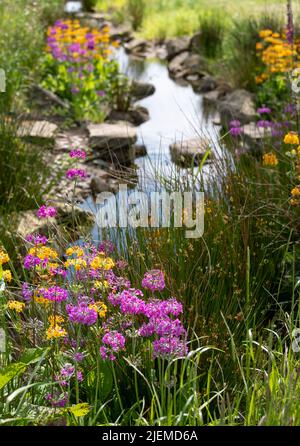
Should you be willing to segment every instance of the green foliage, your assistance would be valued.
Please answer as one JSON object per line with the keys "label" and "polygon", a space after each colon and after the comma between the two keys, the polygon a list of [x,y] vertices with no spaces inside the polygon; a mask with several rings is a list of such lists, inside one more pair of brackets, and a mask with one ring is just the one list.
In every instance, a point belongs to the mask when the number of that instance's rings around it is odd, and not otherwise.
{"label": "green foliage", "polygon": [[[222,8],[222,17],[223,23],[227,26],[231,26],[232,20],[240,20],[251,17],[255,19],[267,14],[271,16],[283,18],[286,11],[285,4],[285,0],[245,0],[241,1],[231,0],[222,1],[222,6],[220,6],[220,0],[151,0],[147,2],[141,28],[139,33],[148,38],[160,39],[178,36],[185,34],[191,34],[198,30],[199,25],[198,20],[199,14],[219,15]],[[112,10],[114,17],[119,20],[128,21],[127,6],[127,0],[116,0],[113,3],[107,0],[98,0],[97,7],[100,10]],[[294,1],[295,13],[300,11],[299,5]]]}
{"label": "green foliage", "polygon": [[[239,158],[232,154],[215,163],[217,175],[203,181],[201,167],[196,174],[188,169],[185,176],[163,179],[163,186],[171,191],[189,188],[200,190],[206,187],[205,232],[203,238],[192,240],[185,238],[185,230],[177,228],[129,231],[117,234],[117,242],[129,264],[129,275],[134,285],[150,267],[164,269],[168,294],[180,298],[185,310],[184,316],[190,342],[190,353],[186,358],[152,361],[150,344],[137,351],[135,335],[128,341],[126,353],[110,365],[99,358],[99,333],[95,327],[83,333],[77,332],[77,347],[82,338],[90,350],[79,367],[84,377],[79,396],[78,382],[71,382],[69,392],[70,406],[62,410],[46,407],[45,396],[49,386],[52,390],[55,373],[70,356],[67,346],[61,348],[54,340],[50,349],[32,347],[38,338],[44,346],[47,320],[43,311],[31,302],[30,313],[44,324],[41,332],[33,332],[38,337],[23,336],[24,319],[21,315],[6,313],[5,300],[7,296],[18,299],[20,290],[1,291],[0,319],[7,336],[7,352],[0,354],[0,402],[1,424],[22,425],[43,425],[55,421],[70,425],[168,425],[172,426],[219,425],[300,425],[299,353],[292,351],[293,330],[300,327],[299,256],[299,208],[289,204],[291,190],[298,182],[294,159],[286,153],[286,146],[273,146],[272,140],[267,140],[259,148],[258,158],[247,152]],[[32,208],[51,187],[51,168],[44,157],[45,149],[28,144],[17,136],[18,120],[9,111],[19,105],[28,84],[37,74],[34,69],[40,66],[40,51],[44,41],[40,34],[34,39],[20,13],[20,6],[27,6],[19,0],[15,17],[9,12],[10,21],[0,39],[10,41],[21,25],[20,37],[16,36],[16,53],[2,45],[0,49],[1,61],[8,61],[8,93],[0,98],[4,114],[0,124],[0,179],[1,243],[18,257],[18,246],[9,235],[11,246],[6,243],[6,228],[12,229],[11,212]],[[86,83],[78,95],[71,95],[71,86],[79,86],[77,77],[68,71],[65,65],[55,63],[47,57],[44,62],[46,86],[71,102],[77,117],[103,118],[98,108],[104,106],[96,92],[103,89],[107,93],[106,100],[115,108],[126,110],[130,102],[130,87],[125,77],[120,76],[116,62],[97,63],[94,77],[85,72]],[[203,49],[207,57],[218,59],[222,46],[236,85],[254,89],[255,72],[260,68],[255,49],[258,32],[263,27],[278,28],[277,20],[248,19],[234,23],[229,35],[223,36],[224,27],[218,16],[202,18]],[[197,30],[200,1],[156,0],[146,5],[150,15],[143,18],[139,9],[142,2],[132,2],[134,20],[143,33],[160,38],[188,33]],[[258,96],[259,102],[277,106],[285,96],[283,84],[265,82]],[[275,168],[262,165],[261,155],[270,150],[275,152],[280,163]],[[38,18],[45,23],[50,20],[51,12],[48,7]]]}
{"label": "green foliage", "polygon": [[254,91],[256,91],[255,74],[260,72],[262,68],[262,63],[257,54],[256,47],[256,42],[258,41],[259,31],[266,28],[275,29],[280,29],[280,22],[276,16],[265,16],[258,19],[248,18],[234,21],[229,33],[226,49],[227,62],[229,73],[229,75],[233,80],[234,85]]}
{"label": "green foliage", "polygon": [[97,0],[83,0],[83,9],[84,11],[88,11],[89,12],[94,11],[95,8],[97,3]]}
{"label": "green foliage", "polygon": [[14,378],[21,373],[25,371],[26,367],[26,364],[20,362],[18,363],[12,363],[7,366],[3,369],[1,370],[0,375],[0,390],[6,385]]}
{"label": "green foliage", "polygon": [[201,44],[199,49],[205,56],[209,58],[213,58],[220,57],[222,52],[222,45],[225,31],[225,27],[223,18],[217,13],[212,13],[214,14],[200,16],[200,20]]}
{"label": "green foliage", "polygon": [[134,30],[138,30],[141,27],[145,13],[146,5],[146,1],[144,0],[127,0],[127,8],[130,19],[131,22]]}
{"label": "green foliage", "polygon": [[44,44],[44,28],[49,20],[51,20],[63,6],[63,0],[54,0],[50,5],[48,1],[42,0],[36,3],[34,7],[27,0],[17,0],[13,2],[5,0],[0,3],[0,21],[1,25],[0,42],[0,67],[5,70],[6,76],[6,92],[0,94],[0,112],[7,113],[12,110],[20,109],[23,104],[26,91],[30,83],[40,77],[40,62],[42,57]]}
{"label": "green foliage", "polygon": [[285,79],[281,76],[273,76],[263,83],[257,91],[257,101],[260,105],[264,104],[268,104],[272,109],[277,110],[281,103],[288,103],[291,97],[291,92],[289,87]]}
{"label": "green foliage", "polygon": [[77,71],[70,71],[72,64],[58,62],[50,55],[46,55],[43,67],[44,77],[42,84],[45,88],[54,92],[63,99],[68,100],[71,104],[75,119],[89,119],[100,122],[104,120],[111,99],[114,98],[115,85],[118,81],[120,75],[118,65],[115,61],[105,60],[99,60],[93,64],[93,72],[88,71],[86,66],[83,72],[83,79],[79,78]]}
{"label": "green foliage", "polygon": [[[43,76],[42,85],[47,89],[53,92],[71,104],[73,115],[78,120],[88,119],[95,121],[103,121],[112,106],[128,107],[121,103],[121,99],[125,103],[125,95],[122,99],[126,89],[126,100],[131,101],[128,96],[127,79],[120,71],[118,63],[113,57],[109,57],[112,52],[112,47],[118,46],[118,43],[111,42],[108,26],[95,34],[95,30],[84,28],[73,21],[65,25],[65,29],[62,34],[57,25],[50,28],[50,32],[54,33],[55,37],[50,37],[50,42],[48,48],[49,52],[45,56],[42,68]],[[54,48],[51,39],[55,41],[56,47]]]}
{"label": "green foliage", "polygon": [[166,38],[170,38],[176,36],[180,36],[189,35],[198,30],[199,27],[198,12],[184,8],[176,8],[174,9],[162,10],[159,12],[154,13],[150,12],[146,14],[141,32],[146,38],[162,40]]}
{"label": "green foliage", "polygon": [[26,210],[36,208],[36,203],[42,201],[43,194],[50,190],[57,178],[53,173],[44,153],[44,147],[29,144],[20,139],[17,134],[18,130],[22,124],[15,117],[14,119],[1,117],[0,122],[0,206],[2,215],[9,212]]}

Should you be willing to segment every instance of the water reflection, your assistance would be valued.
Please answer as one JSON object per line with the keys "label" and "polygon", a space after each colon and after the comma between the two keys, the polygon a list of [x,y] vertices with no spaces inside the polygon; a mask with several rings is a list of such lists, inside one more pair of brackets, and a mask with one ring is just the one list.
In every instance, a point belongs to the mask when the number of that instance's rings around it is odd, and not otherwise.
{"label": "water reflection", "polygon": [[[214,126],[213,119],[215,111],[204,108],[202,96],[194,92],[191,86],[177,83],[170,78],[166,64],[158,60],[142,60],[129,57],[121,48],[118,53],[118,58],[122,71],[131,78],[139,81],[152,83],[156,89],[155,94],[137,102],[150,110],[150,120],[138,127],[138,144],[143,144],[147,147],[148,156],[136,159],[135,163],[137,167],[139,186],[150,191],[154,189],[156,184],[155,177],[159,176],[168,179],[180,176],[183,181],[188,178],[187,169],[177,167],[171,161],[169,146],[176,141],[180,142],[187,139],[199,137],[209,138],[215,157],[222,158],[222,151],[226,149],[219,145],[219,127]],[[216,174],[213,165],[208,163],[202,170],[203,177],[207,179]],[[96,206],[91,196],[86,200],[84,207],[96,212]],[[101,230],[95,226],[92,236],[97,240],[102,239]],[[119,230],[112,230],[113,235]]]}
{"label": "water reflection", "polygon": [[150,111],[150,120],[141,125],[138,129],[138,143],[146,145],[149,157],[136,159],[136,163],[139,168],[139,174],[142,181],[148,173],[153,171],[153,166],[163,169],[162,174],[168,175],[172,166],[169,147],[173,142],[198,137],[207,137],[211,140],[214,151],[220,152],[218,129],[213,123],[212,118],[214,111],[205,110],[202,97],[194,92],[190,85],[181,85],[170,78],[166,64],[158,60],[140,60],[129,57],[122,48],[118,55],[119,62],[123,72],[127,73],[129,77],[139,81],[152,83],[156,89],[154,94],[138,102]]}

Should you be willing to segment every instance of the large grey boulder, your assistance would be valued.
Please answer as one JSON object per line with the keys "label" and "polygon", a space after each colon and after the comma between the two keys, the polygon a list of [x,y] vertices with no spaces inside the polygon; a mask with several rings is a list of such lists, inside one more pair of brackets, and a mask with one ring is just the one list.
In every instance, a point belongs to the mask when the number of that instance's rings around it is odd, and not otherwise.
{"label": "large grey boulder", "polygon": [[133,162],[135,155],[134,150],[132,147],[137,140],[137,135],[136,128],[127,122],[121,121],[112,123],[90,124],[87,127],[89,138],[89,146],[96,149],[104,160],[108,160],[115,164],[127,164]]}
{"label": "large grey boulder", "polygon": [[118,182],[117,180],[109,179],[108,178],[103,176],[96,175],[91,178],[90,187],[92,194],[94,197],[98,194],[102,193],[103,192],[116,192],[118,189]]}
{"label": "large grey boulder", "polygon": [[205,75],[206,63],[204,58],[198,54],[193,54],[186,51],[181,53],[171,60],[168,66],[168,69],[171,77],[177,78],[188,77],[192,75]]}
{"label": "large grey boulder", "polygon": [[219,110],[222,126],[228,127],[231,120],[239,120],[242,124],[246,124],[250,122],[255,120],[256,116],[256,110],[255,105],[254,98],[253,94],[245,90],[241,89],[240,90],[236,90],[226,96],[224,100],[220,104]]}
{"label": "large grey boulder", "polygon": [[217,105],[217,103],[225,98],[232,90],[232,89],[229,84],[220,82],[215,90],[210,91],[203,94],[203,100],[208,104],[213,105]]}
{"label": "large grey boulder", "polygon": [[206,67],[206,62],[204,58],[201,55],[197,54],[189,54],[189,56],[184,60],[183,65],[186,70],[187,70],[189,74],[196,73],[202,73],[203,71]]}
{"label": "large grey boulder", "polygon": [[189,47],[190,51],[195,52],[197,52],[196,53],[200,51],[202,36],[202,34],[200,30],[199,32],[195,33],[190,39],[190,43]]}
{"label": "large grey boulder", "polygon": [[132,31],[129,25],[121,25],[117,27],[110,27],[110,37],[112,41],[119,40],[123,42],[130,42],[132,39]]}
{"label": "large grey boulder", "polygon": [[153,84],[145,82],[135,81],[137,80],[132,80],[130,88],[131,93],[133,100],[140,100],[151,95],[155,93],[155,87]]}
{"label": "large grey boulder", "polygon": [[207,138],[199,137],[174,143],[170,145],[170,150],[171,158],[174,163],[188,167],[192,165],[199,165],[203,159],[204,155],[206,154],[210,147],[210,142]]}
{"label": "large grey boulder", "polygon": [[136,57],[143,58],[153,56],[155,55],[152,43],[144,39],[133,39],[124,44],[125,51]]}
{"label": "large grey boulder", "polygon": [[253,149],[255,150],[259,147],[263,147],[262,143],[267,139],[272,137],[272,132],[271,128],[259,128],[255,122],[250,123],[243,126],[243,139],[245,144],[249,149]]}
{"label": "large grey boulder", "polygon": [[216,79],[213,77],[209,75],[204,75],[199,81],[193,85],[193,83],[192,83],[194,91],[201,93],[205,93],[210,92],[214,90],[218,87],[218,83]]}
{"label": "large grey boulder", "polygon": [[108,116],[108,120],[119,121],[126,121],[136,126],[138,126],[149,120],[150,118],[149,112],[147,108],[139,105],[138,106],[130,108],[129,110],[125,111],[112,110]]}
{"label": "large grey boulder", "polygon": [[54,145],[56,135],[59,127],[55,124],[44,120],[37,121],[25,120],[20,123],[20,125],[17,130],[17,136],[26,140],[32,143],[41,144],[49,144]]}
{"label": "large grey boulder", "polygon": [[167,57],[166,55],[167,60],[171,60],[172,59],[179,54],[185,51],[188,51],[190,43],[190,39],[188,37],[184,36],[185,37],[182,37],[171,39],[166,42],[166,47]]}
{"label": "large grey boulder", "polygon": [[186,51],[181,53],[172,59],[168,66],[168,69],[171,76],[177,78],[175,77],[180,77],[182,76],[183,68],[183,64],[185,60],[189,57],[189,55],[188,51]]}

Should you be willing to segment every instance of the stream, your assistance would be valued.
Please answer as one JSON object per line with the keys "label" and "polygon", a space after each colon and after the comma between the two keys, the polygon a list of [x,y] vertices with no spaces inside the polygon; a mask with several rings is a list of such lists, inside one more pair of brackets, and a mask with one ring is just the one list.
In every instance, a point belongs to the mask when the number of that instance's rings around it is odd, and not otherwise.
{"label": "stream", "polygon": [[117,55],[121,69],[130,78],[143,82],[148,82],[154,85],[156,90],[154,94],[137,102],[148,109],[150,114],[150,120],[138,127],[138,144],[146,145],[148,156],[136,159],[135,163],[138,167],[138,172],[140,183],[149,182],[149,172],[153,171],[153,167],[163,175],[168,177],[173,167],[170,154],[169,145],[173,143],[200,136],[209,138],[215,150],[219,150],[218,136],[218,128],[213,123],[213,112],[204,107],[202,96],[194,92],[190,85],[181,85],[170,78],[166,63],[157,59],[147,60],[141,60],[128,56],[122,48]]}
{"label": "stream", "polygon": [[[169,144],[197,137],[208,137],[212,143],[212,150],[217,157],[222,157],[222,148],[219,143],[219,127],[212,122],[216,112],[205,108],[201,94],[195,93],[190,85],[182,85],[174,81],[169,75],[166,63],[157,59],[147,60],[142,60],[130,57],[122,47],[118,52],[118,59],[122,73],[127,74],[129,78],[139,81],[152,83],[156,89],[154,94],[136,103],[148,108],[150,115],[150,120],[137,127],[138,135],[137,144],[145,144],[147,151],[147,156],[135,159],[135,164],[137,168],[138,181],[137,188],[149,191],[153,190],[155,182],[154,177],[155,173],[168,179],[174,170],[174,164],[171,160]],[[214,174],[214,167],[210,162],[203,166],[202,173],[204,180]],[[83,207],[97,213],[97,207],[91,196],[85,202]],[[93,239],[101,238],[97,224],[93,231]],[[187,168],[180,168],[176,167],[176,171],[183,175],[187,172]]]}

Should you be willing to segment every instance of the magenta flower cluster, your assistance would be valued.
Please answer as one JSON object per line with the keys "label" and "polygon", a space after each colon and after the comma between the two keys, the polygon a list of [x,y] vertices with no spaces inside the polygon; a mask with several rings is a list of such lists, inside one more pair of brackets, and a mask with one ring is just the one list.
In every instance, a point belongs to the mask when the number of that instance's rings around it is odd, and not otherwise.
{"label": "magenta flower cluster", "polygon": [[68,298],[68,291],[58,286],[52,286],[54,287],[46,288],[41,288],[37,291],[42,297],[51,301],[59,302],[66,301]]}
{"label": "magenta flower cluster", "polygon": [[[109,303],[114,306],[118,306],[122,314],[130,318],[134,316],[143,316],[149,320],[143,322],[138,331],[139,336],[144,337],[154,337],[153,344],[153,358],[163,357],[168,358],[183,356],[187,353],[186,331],[178,317],[183,311],[183,305],[174,298],[163,300],[153,299],[147,302],[142,299],[143,295],[141,290],[129,288],[118,293],[114,292],[110,293],[108,297]],[[103,359],[116,359],[108,354],[107,348],[105,345],[99,348]],[[124,328],[132,325],[133,319],[124,322]],[[153,274],[150,270],[147,274],[147,280]],[[163,286],[157,286],[157,282],[155,282],[156,290],[160,290]],[[151,290],[153,290],[153,282],[151,282]],[[158,275],[156,271],[155,278]]]}
{"label": "magenta flower cluster", "polygon": [[63,62],[73,62],[77,63],[84,60],[89,57],[88,50],[94,50],[96,46],[95,38],[94,34],[90,33],[86,33],[85,37],[87,41],[86,48],[82,48],[82,46],[78,43],[72,43],[65,47],[60,46],[57,37],[59,27],[61,30],[65,30],[69,28],[67,24],[60,20],[55,22],[54,26],[50,28],[49,36],[48,37],[47,42],[52,55],[56,60]]}
{"label": "magenta flower cluster", "polygon": [[86,178],[87,176],[87,174],[85,170],[84,169],[76,168],[70,168],[72,169],[68,169],[66,173],[66,177],[69,179],[80,178]]}
{"label": "magenta flower cluster", "polygon": [[42,205],[38,210],[37,212],[37,216],[41,219],[51,217],[55,217],[57,213],[57,210],[53,207],[52,206],[48,207],[46,205]]}
{"label": "magenta flower cluster", "polygon": [[37,234],[30,234],[25,237],[26,241],[35,245],[45,245],[48,241],[47,237],[43,235]]}
{"label": "magenta flower cluster", "polygon": [[32,300],[34,289],[26,282],[22,284],[22,296],[25,301],[28,302]]}
{"label": "magenta flower cluster", "polygon": [[42,261],[41,259],[35,256],[29,254],[25,256],[23,264],[25,269],[30,270],[28,269],[34,268],[41,264],[45,267],[47,262],[46,259]]}
{"label": "magenta flower cluster", "polygon": [[266,114],[271,114],[271,109],[268,107],[264,105],[262,107],[258,108],[257,113],[261,115]]}
{"label": "magenta flower cluster", "polygon": [[177,337],[167,336],[168,337],[163,337],[153,342],[153,348],[154,352],[153,354],[154,358],[163,357],[161,358],[172,357],[183,357],[187,355],[188,351],[187,347],[186,342],[181,340]]}
{"label": "magenta flower cluster", "polygon": [[78,370],[75,376],[75,366],[69,363],[66,363],[61,369],[59,374],[55,376],[55,381],[60,383],[59,384],[63,387],[64,387],[68,385],[68,383],[72,377],[77,376],[77,380],[80,382],[83,381],[83,376],[82,372]]}
{"label": "magenta flower cluster", "polygon": [[99,252],[103,252],[107,255],[109,255],[113,253],[115,249],[115,244],[110,241],[103,241],[99,243],[98,250]]}
{"label": "magenta flower cluster", "polygon": [[243,129],[241,126],[241,122],[238,120],[234,120],[229,123],[229,128],[230,126],[229,132],[231,136],[235,137],[239,136],[243,134]]}
{"label": "magenta flower cluster", "polygon": [[61,408],[66,406],[68,402],[68,393],[66,392],[63,393],[57,396],[51,393],[48,393],[45,398],[50,404],[53,407]]}
{"label": "magenta flower cluster", "polygon": [[72,305],[70,304],[66,306],[66,308],[70,321],[76,323],[84,325],[90,326],[96,323],[98,317],[97,313],[93,308],[89,308],[88,304],[84,302],[82,302],[77,305]]}
{"label": "magenta flower cluster", "polygon": [[79,149],[75,149],[70,151],[69,156],[72,158],[84,160],[86,159],[86,154],[85,150]]}
{"label": "magenta flower cluster", "polygon": [[103,336],[102,341],[104,345],[100,347],[100,354],[103,360],[108,359],[112,360],[113,362],[116,358],[116,357],[114,353],[116,353],[125,348],[125,337],[120,333],[116,331],[109,331]]}
{"label": "magenta flower cluster", "polygon": [[145,273],[144,277],[142,281],[142,287],[143,287],[152,291],[153,292],[157,291],[161,291],[165,288],[165,284],[163,272],[161,270],[155,269],[156,270],[151,270]]}
{"label": "magenta flower cluster", "polygon": [[[28,302],[32,300],[34,294],[50,301],[62,304],[54,306],[59,314],[66,314],[69,323],[64,326],[65,331],[71,326],[71,331],[66,332],[63,342],[68,343],[75,351],[85,347],[73,338],[76,324],[84,325],[83,331],[97,323],[97,333],[101,335],[100,354],[103,360],[115,360],[118,353],[125,350],[125,345],[129,345],[128,339],[134,337],[140,342],[148,338],[148,344],[152,346],[153,357],[170,359],[183,356],[187,353],[187,333],[180,319],[183,312],[183,305],[175,298],[158,299],[152,294],[164,291],[166,286],[163,272],[158,269],[149,270],[144,275],[142,281],[143,290],[132,287],[130,280],[119,275],[116,271],[90,267],[91,261],[95,256],[102,256],[100,252],[106,255],[114,249],[113,243],[102,242],[98,246],[91,243],[83,243],[80,258],[85,266],[72,274],[68,273],[68,267],[61,264],[48,268],[51,275],[51,286],[41,284],[33,286],[26,282],[22,285],[22,292],[23,300]],[[49,266],[49,258],[41,259],[32,255],[26,255],[24,262],[25,269],[29,269],[38,266]],[[61,385],[74,375],[74,365],[66,366],[57,375],[57,380]],[[99,321],[98,312],[101,304],[105,305],[107,316],[104,321]],[[45,241],[39,234],[28,238],[32,244]],[[75,358],[73,351],[71,357],[73,361],[80,361],[84,358],[81,354]],[[119,267],[126,268],[126,262],[122,262]],[[85,342],[84,336],[79,342]],[[74,252],[75,261],[78,254]]]}
{"label": "magenta flower cluster", "polygon": [[105,278],[108,282],[113,291],[116,292],[122,289],[123,288],[127,289],[131,287],[131,285],[130,281],[126,278],[121,276],[117,276],[113,271],[107,271],[105,275]]}

